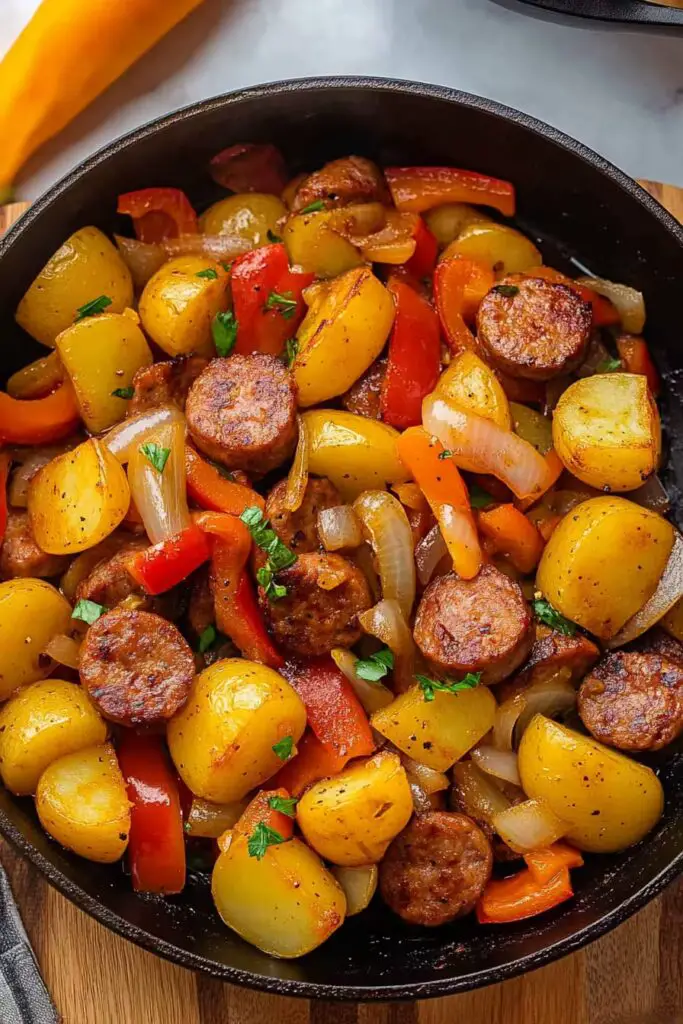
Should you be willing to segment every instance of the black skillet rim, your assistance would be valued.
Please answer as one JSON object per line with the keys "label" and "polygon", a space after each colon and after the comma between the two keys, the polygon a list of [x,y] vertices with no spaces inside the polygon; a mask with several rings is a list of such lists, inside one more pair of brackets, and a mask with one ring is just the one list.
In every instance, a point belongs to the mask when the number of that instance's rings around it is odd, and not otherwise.
{"label": "black skillet rim", "polygon": [[551,12],[580,18],[628,24],[642,24],[672,27],[683,26],[683,10],[641,0],[522,0],[523,3]]}
{"label": "black skillet rim", "polygon": [[[58,891],[106,927],[139,946],[191,970],[196,970],[228,982],[269,993],[311,999],[360,1002],[414,1000],[443,996],[491,985],[530,971],[576,951],[626,920],[663,890],[683,869],[683,849],[662,872],[607,914],[573,934],[537,952],[523,956],[502,965],[458,977],[403,985],[392,984],[384,986],[331,985],[259,975],[220,963],[179,948],[126,921],[76,885],[30,843],[0,809],[0,833],[34,864]],[[683,247],[683,227],[648,193],[622,171],[579,142],[531,116],[494,101],[438,85],[394,79],[354,76],[331,76],[278,81],[239,90],[190,105],[143,125],[111,142],[77,166],[38,199],[0,241],[0,262],[11,249],[14,240],[68,189],[109,156],[170,125],[208,109],[227,108],[245,99],[310,89],[371,90],[405,93],[443,100],[504,118],[540,135],[594,167],[644,207]]]}

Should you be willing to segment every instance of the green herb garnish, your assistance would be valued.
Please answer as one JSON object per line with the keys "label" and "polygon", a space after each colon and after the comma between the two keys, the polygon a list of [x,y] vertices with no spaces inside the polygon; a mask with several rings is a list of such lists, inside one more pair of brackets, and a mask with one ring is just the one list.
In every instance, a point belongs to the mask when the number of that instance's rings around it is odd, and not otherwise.
{"label": "green herb garnish", "polygon": [[494,503],[494,498],[476,483],[472,483],[469,488],[469,496],[471,508],[484,508]]}
{"label": "green herb garnish", "polygon": [[356,675],[367,681],[374,682],[384,678],[394,666],[394,654],[388,647],[384,647],[366,659],[359,659],[356,661],[355,668]]}
{"label": "green herb garnish", "polygon": [[506,297],[513,297],[517,295],[519,291],[519,287],[512,285],[501,284],[493,287],[492,290]]}
{"label": "green herb garnish", "polygon": [[298,338],[291,338],[286,341],[285,349],[286,353],[286,362],[288,367],[292,366],[298,353]]}
{"label": "green herb garnish", "polygon": [[295,811],[297,803],[297,798],[287,798],[276,795],[268,798],[268,806],[272,809],[293,818],[295,817]]}
{"label": "green herb garnish", "polygon": [[270,243],[275,244],[279,243],[282,241],[281,237],[274,232],[270,228],[267,231],[267,238]]}
{"label": "green herb garnish", "polygon": [[272,746],[272,750],[281,761],[286,761],[291,757],[294,746],[294,741],[292,735],[287,735]]}
{"label": "green herb garnish", "polygon": [[220,264],[224,270],[228,273],[231,271],[233,264],[234,261],[221,261]]}
{"label": "green herb garnish", "polygon": [[212,646],[216,639],[217,633],[215,626],[211,624],[200,635],[197,649],[199,653],[203,654]]}
{"label": "green herb garnish", "polygon": [[602,361],[596,368],[596,372],[600,374],[605,373],[609,373],[621,370],[622,366],[621,360],[618,358],[610,358]]}
{"label": "green herb garnish", "polygon": [[127,387],[119,388],[111,392],[111,397],[118,397],[125,400],[129,400],[132,399],[135,393],[135,389],[132,385]]}
{"label": "green herb garnish", "polygon": [[196,277],[205,279],[214,280],[218,278],[217,272],[212,268],[207,268],[195,273]]}
{"label": "green herb garnish", "polygon": [[86,599],[80,599],[76,604],[72,613],[72,618],[86,622],[88,624],[92,624],[100,618],[107,610],[105,606]]}
{"label": "green herb garnish", "polygon": [[282,844],[287,841],[279,832],[260,821],[248,839],[247,846],[249,856],[254,857],[258,860],[261,860],[270,846]]}
{"label": "green herb garnish", "polygon": [[312,202],[305,207],[300,210],[300,214],[304,214],[321,211],[325,208],[323,200],[319,199]]}
{"label": "green herb garnish", "polygon": [[232,350],[236,342],[237,336],[238,324],[234,314],[230,311],[216,313],[213,319],[211,326],[212,335],[217,354],[219,357],[227,357]]}
{"label": "green herb garnish", "polygon": [[443,681],[435,679],[422,675],[416,675],[415,678],[423,692],[425,701],[430,702],[434,700],[435,696],[435,692],[447,692],[452,694],[474,688],[479,685],[481,677],[481,672],[469,673],[461,680],[449,680]]}
{"label": "green herb garnish", "polygon": [[140,446],[139,450],[159,473],[162,474],[171,452],[170,448],[165,448],[154,442],[146,442]]}
{"label": "green herb garnish", "polygon": [[272,603],[287,596],[288,590],[286,586],[275,582],[273,570],[268,562],[265,566],[259,569],[256,574],[257,581],[263,589],[268,600]]}
{"label": "green herb garnish", "polygon": [[264,589],[269,600],[276,601],[287,595],[287,588],[275,582],[274,577],[276,573],[293,565],[298,557],[281,540],[272,528],[259,507],[250,505],[242,514],[240,518],[248,528],[256,545],[266,552],[268,556],[266,564],[263,568],[259,569],[256,575],[259,583]]}
{"label": "green herb garnish", "polygon": [[265,305],[265,309],[279,311],[284,318],[289,320],[296,314],[297,302],[293,297],[291,290],[281,294],[274,290],[269,295]]}
{"label": "green herb garnish", "polygon": [[445,460],[453,457],[455,453],[451,450],[445,449],[439,453],[438,458],[441,460]]}
{"label": "green herb garnish", "polygon": [[537,619],[550,627],[563,634],[569,636],[573,636],[576,631],[576,625],[565,617],[559,612],[544,598],[537,598],[532,603],[532,608]]}
{"label": "green herb garnish", "polygon": [[112,299],[104,294],[78,308],[73,322],[78,322],[83,319],[92,316],[102,313],[106,308],[112,304]]}

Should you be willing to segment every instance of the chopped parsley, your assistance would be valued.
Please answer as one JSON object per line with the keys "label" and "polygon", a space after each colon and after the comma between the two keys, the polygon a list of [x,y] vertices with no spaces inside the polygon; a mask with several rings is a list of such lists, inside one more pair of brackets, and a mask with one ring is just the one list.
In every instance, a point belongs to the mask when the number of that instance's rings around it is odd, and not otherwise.
{"label": "chopped parsley", "polygon": [[453,457],[455,453],[449,449],[445,449],[439,453],[438,458],[441,460],[445,460]]}
{"label": "chopped parsley", "polygon": [[230,311],[216,313],[213,319],[211,326],[212,335],[217,354],[219,357],[227,357],[234,347],[237,337],[238,324],[234,314]]}
{"label": "chopped parsley", "polygon": [[286,363],[288,367],[292,366],[298,353],[298,338],[291,338],[286,341],[285,351],[286,353]]}
{"label": "chopped parsley", "polygon": [[221,261],[220,265],[221,265],[224,270],[228,273],[231,271],[233,264],[234,261]]}
{"label": "chopped parsley", "polygon": [[118,397],[125,400],[129,400],[132,399],[135,393],[135,389],[132,385],[127,387],[119,388],[111,392],[111,397]]}
{"label": "chopped parsley", "polygon": [[101,295],[78,308],[73,322],[78,322],[85,318],[99,314],[104,312],[106,308],[112,304],[112,299],[105,295]]}
{"label": "chopped parsley", "polygon": [[276,244],[282,241],[281,237],[274,232],[270,228],[267,231],[267,237],[268,241],[272,244]]}
{"label": "chopped parsley", "polygon": [[292,755],[294,747],[294,741],[292,735],[287,735],[272,746],[272,750],[280,760],[287,761]]}
{"label": "chopped parsley", "polygon": [[513,297],[517,295],[520,289],[517,286],[513,285],[500,284],[495,286],[492,290],[506,297]]}
{"label": "chopped parsley", "polygon": [[159,473],[162,474],[171,452],[170,448],[165,448],[154,442],[146,442],[140,446],[139,450]]}
{"label": "chopped parsley", "polygon": [[304,214],[321,211],[325,208],[323,200],[319,199],[314,201],[310,203],[299,211],[302,214]]}
{"label": "chopped parsley", "polygon": [[217,637],[217,632],[215,626],[211,624],[200,635],[197,649],[199,653],[204,654],[213,644]]}
{"label": "chopped parsley", "polygon": [[218,273],[212,268],[207,268],[200,271],[195,274],[198,278],[201,278],[210,280],[214,280],[218,278]]}
{"label": "chopped parsley", "polygon": [[469,486],[469,496],[471,508],[485,508],[494,503],[494,498],[484,489],[474,482]]}
{"label": "chopped parsley", "polygon": [[443,681],[435,679],[422,675],[416,675],[415,678],[423,692],[425,702],[432,702],[435,698],[435,691],[452,693],[452,694],[477,687],[481,678],[481,672],[469,673],[461,680],[447,680]]}
{"label": "chopped parsley", "polygon": [[287,841],[278,831],[270,827],[263,822],[259,822],[252,833],[249,837],[247,843],[247,848],[249,856],[261,860],[270,846],[282,844]]}
{"label": "chopped parsley", "polygon": [[281,294],[274,290],[271,291],[265,304],[265,309],[270,310],[275,310],[281,313],[284,319],[290,319],[295,316],[297,308],[297,301],[293,298],[291,290]]}
{"label": "chopped parsley", "polygon": [[107,610],[105,606],[86,599],[80,599],[76,604],[72,613],[72,618],[91,624],[98,620]]}
{"label": "chopped parsley", "polygon": [[263,567],[256,572],[256,577],[259,584],[264,590],[266,596],[271,603],[286,597],[288,593],[287,587],[281,584],[275,582],[273,569],[271,568],[269,562]]}
{"label": "chopped parsley", "polygon": [[295,817],[295,811],[297,803],[297,798],[288,798],[282,797],[276,794],[268,799],[268,806],[272,809],[293,818]]}
{"label": "chopped parsley", "polygon": [[296,562],[297,556],[284,544],[271,527],[268,520],[264,516],[262,510],[256,506],[249,506],[242,514],[240,518],[248,528],[256,545],[267,553],[268,559],[266,565],[257,572],[257,580],[264,589],[269,600],[277,600],[287,595],[287,588],[274,582],[274,576],[278,571],[288,568]]}
{"label": "chopped parsley", "polygon": [[366,659],[357,659],[355,666],[356,675],[360,678],[372,682],[378,681],[386,676],[390,669],[394,668],[394,654],[388,647],[384,647]]}
{"label": "chopped parsley", "polygon": [[596,368],[596,372],[601,374],[614,372],[622,369],[622,364],[620,358],[610,358],[602,361]]}
{"label": "chopped parsley", "polygon": [[532,608],[537,619],[550,627],[563,634],[569,636],[573,636],[576,631],[576,625],[565,617],[559,612],[544,598],[537,598],[532,603]]}

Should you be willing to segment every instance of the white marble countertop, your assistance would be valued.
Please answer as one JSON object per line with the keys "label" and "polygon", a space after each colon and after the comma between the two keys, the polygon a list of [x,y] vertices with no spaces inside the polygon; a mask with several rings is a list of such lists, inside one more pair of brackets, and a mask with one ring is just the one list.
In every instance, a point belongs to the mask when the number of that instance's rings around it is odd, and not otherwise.
{"label": "white marble countertop", "polygon": [[[683,33],[673,30],[620,27],[544,14],[513,0],[249,0],[206,0],[204,5],[85,112],[29,165],[18,190],[32,199],[75,164],[114,137],[165,112],[203,98],[260,82],[311,75],[366,74],[419,80],[447,85],[496,99],[542,118],[592,147],[632,175],[683,185]],[[36,7],[39,0],[0,0],[0,54],[4,53]]]}

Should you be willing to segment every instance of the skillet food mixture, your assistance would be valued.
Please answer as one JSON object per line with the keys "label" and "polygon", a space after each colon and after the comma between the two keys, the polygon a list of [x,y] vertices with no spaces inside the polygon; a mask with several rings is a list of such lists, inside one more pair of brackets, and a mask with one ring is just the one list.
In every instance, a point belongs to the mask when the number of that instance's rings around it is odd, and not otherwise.
{"label": "skillet food mixture", "polygon": [[187,864],[210,871],[214,905],[227,926],[270,955],[296,958],[316,948],[378,893],[392,911],[411,924],[434,927],[475,912],[484,927],[529,918],[568,900],[584,855],[619,851],[643,839],[663,814],[662,784],[640,755],[672,743],[683,729],[683,548],[656,472],[662,459],[657,374],[642,336],[645,303],[633,288],[592,277],[574,280],[545,265],[533,241],[514,228],[515,189],[507,182],[452,168],[385,168],[353,155],[289,180],[281,155],[270,145],[237,145],[217,155],[208,170],[225,195],[200,216],[177,188],[152,188],[119,196],[120,225],[136,236],[109,239],[91,225],[76,231],[49,261],[18,304],[16,321],[50,352],[12,376],[0,401],[3,542],[0,557],[0,775],[12,794],[34,797],[39,821],[57,842],[91,861],[123,861],[136,891],[169,895],[184,889]]}

